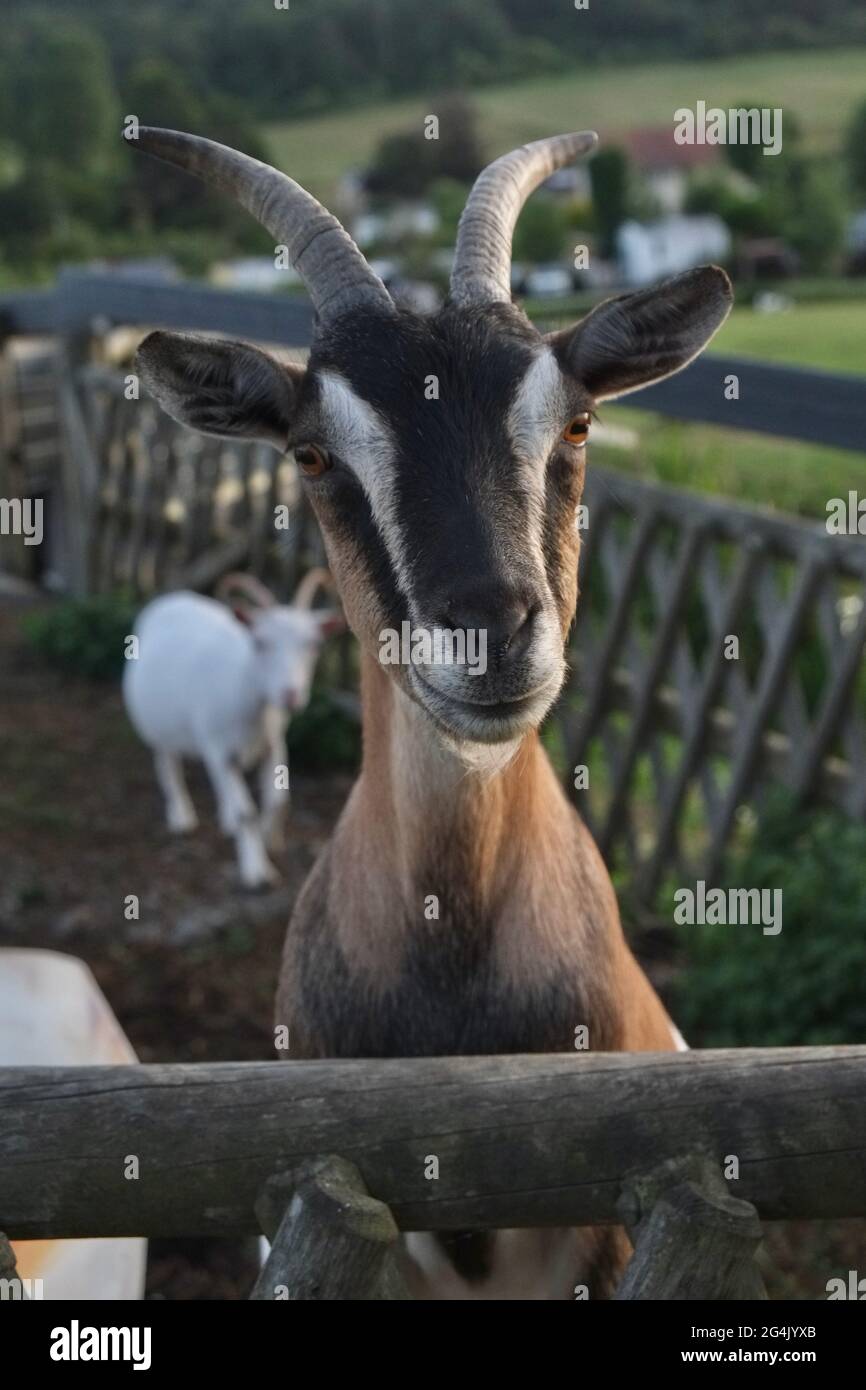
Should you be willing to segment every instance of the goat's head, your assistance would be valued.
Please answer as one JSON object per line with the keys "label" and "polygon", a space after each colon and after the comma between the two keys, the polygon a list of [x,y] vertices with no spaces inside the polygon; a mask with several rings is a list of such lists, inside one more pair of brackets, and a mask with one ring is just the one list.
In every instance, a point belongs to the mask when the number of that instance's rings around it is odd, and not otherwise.
{"label": "goat's head", "polygon": [[206,433],[264,438],[295,451],[350,624],[365,647],[378,656],[382,631],[410,628],[483,631],[489,660],[483,675],[464,665],[390,664],[389,673],[453,741],[500,742],[539,724],[558,693],[564,673],[564,644],[576,603],[579,536],[576,527],[591,412],[598,402],[638,389],[686,366],[724,321],[732,300],[728,277],[717,267],[698,268],[655,288],[606,301],[570,330],[543,337],[510,301],[510,248],[514,223],[526,197],[548,174],[592,148],[596,137],[586,132],[538,141],[499,159],[479,176],[461,219],[448,302],[438,314],[425,318],[398,309],[340,224],[293,181],[256,161],[196,137],[142,128],[136,144],[230,192],[286,246],[317,310],[317,327],[307,368],[284,366],[251,346],[155,332],[141,345],[140,375],[171,416]]}
{"label": "goat's head", "polygon": [[335,609],[313,609],[312,604],[317,587],[328,587],[330,579],[325,570],[311,571],[300,584],[291,604],[278,604],[271,591],[250,575],[234,573],[224,576],[217,587],[216,596],[229,604],[238,619],[249,628],[251,640],[256,650],[260,693],[268,702],[293,714],[307,706],[319,651],[325,638],[343,627],[343,618]]}

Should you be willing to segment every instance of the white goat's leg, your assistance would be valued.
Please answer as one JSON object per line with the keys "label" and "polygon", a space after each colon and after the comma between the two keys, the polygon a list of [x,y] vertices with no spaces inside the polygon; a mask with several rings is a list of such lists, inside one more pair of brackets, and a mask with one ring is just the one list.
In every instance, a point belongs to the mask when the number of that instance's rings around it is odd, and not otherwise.
{"label": "white goat's leg", "polygon": [[285,841],[285,821],[290,801],[290,793],[288,785],[288,757],[284,732],[281,728],[270,732],[259,769],[259,780],[262,834],[268,849],[275,852],[283,849]]}
{"label": "white goat's leg", "polygon": [[180,756],[157,749],[154,753],[155,772],[165,799],[167,825],[172,832],[181,833],[193,830],[198,824],[198,818],[186,786]]}
{"label": "white goat's leg", "polygon": [[237,796],[234,780],[226,775],[227,758],[222,753],[203,754],[205,764],[212,786],[217,806],[217,815],[221,831],[227,836],[236,837],[239,817],[243,805]]}
{"label": "white goat's leg", "polygon": [[260,888],[279,882],[279,874],[267,857],[256,807],[238,764],[222,752],[212,751],[204,755],[209,774],[216,791],[221,817],[225,814],[233,825],[241,882],[247,888]]}

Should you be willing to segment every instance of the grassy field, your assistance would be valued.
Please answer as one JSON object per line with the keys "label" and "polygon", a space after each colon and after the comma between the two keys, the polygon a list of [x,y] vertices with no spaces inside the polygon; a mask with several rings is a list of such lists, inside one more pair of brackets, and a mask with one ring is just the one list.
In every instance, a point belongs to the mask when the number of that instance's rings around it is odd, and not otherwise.
{"label": "grassy field", "polygon": [[866,301],[848,303],[796,304],[781,313],[759,313],[747,308],[734,311],[713,342],[713,350],[721,353],[746,356],[795,365],[819,367],[826,370],[866,375]]}
{"label": "grassy field", "polygon": [[[481,89],[474,93],[487,152],[491,157],[525,141],[556,132],[591,127],[608,143],[635,126],[672,123],[676,106],[693,106],[698,99],[723,107],[749,100],[795,113],[809,148],[834,152],[854,106],[866,96],[866,73],[862,49],[748,55],[712,61],[676,62],[594,69]],[[269,126],[266,131],[276,163],[323,199],[331,198],[339,176],[349,168],[362,167],[369,159],[382,135],[420,122],[436,103],[414,99]]]}
{"label": "grassy field", "polygon": [[[736,307],[712,343],[711,351],[726,355],[741,355],[770,361],[866,376],[866,298],[853,297],[863,281],[852,281],[852,299],[848,302],[835,298],[826,302],[795,302],[781,312],[757,312],[749,306]],[[551,329],[564,327],[583,317],[590,305],[584,302],[569,303],[548,301],[545,305],[525,305],[536,322]],[[782,283],[778,290],[784,294],[787,287]]]}
{"label": "grassy field", "polygon": [[846,496],[849,489],[866,484],[866,453],[838,450],[731,429],[667,420],[643,411],[614,406],[603,406],[599,413],[602,424],[615,426],[617,437],[626,440],[625,431],[631,432],[633,442],[624,447],[598,442],[590,448],[589,464],[597,463],[649,480],[728,497],[741,503],[765,506],[812,521],[824,522],[828,498]]}

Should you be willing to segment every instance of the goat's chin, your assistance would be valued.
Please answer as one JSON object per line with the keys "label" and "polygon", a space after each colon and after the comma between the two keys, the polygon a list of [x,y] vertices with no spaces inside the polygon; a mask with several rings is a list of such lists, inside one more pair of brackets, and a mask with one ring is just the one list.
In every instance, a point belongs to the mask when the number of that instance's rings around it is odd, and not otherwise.
{"label": "goat's chin", "polygon": [[484,748],[501,747],[507,759],[527,734],[538,728],[553,704],[561,687],[564,670],[555,670],[545,682],[525,696],[496,703],[477,703],[467,701],[431,685],[413,668],[409,668],[408,683],[412,697],[422,708],[436,727],[446,745],[467,762],[471,761],[470,750],[480,745]]}

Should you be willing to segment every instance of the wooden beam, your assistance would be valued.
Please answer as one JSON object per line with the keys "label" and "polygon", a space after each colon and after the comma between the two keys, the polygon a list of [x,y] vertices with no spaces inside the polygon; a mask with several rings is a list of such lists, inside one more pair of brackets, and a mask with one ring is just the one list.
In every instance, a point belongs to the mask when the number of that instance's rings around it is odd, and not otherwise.
{"label": "wooden beam", "polygon": [[[619,1193],[632,1176],[685,1153],[701,1152],[717,1164],[729,1153],[739,1157],[738,1197],[753,1203],[763,1218],[866,1217],[866,1046],[732,1050],[650,1055],[568,1053],[547,1055],[69,1068],[19,1067],[0,1070],[0,1225],[13,1239],[133,1235],[154,1236],[258,1233],[255,1203],[265,1180],[320,1154],[337,1153],[356,1164],[371,1195],[389,1206],[401,1230],[436,1230],[618,1222]],[[130,1155],[138,1158],[138,1178],[126,1178]]]}

